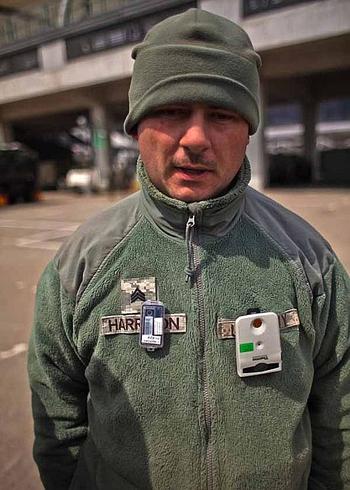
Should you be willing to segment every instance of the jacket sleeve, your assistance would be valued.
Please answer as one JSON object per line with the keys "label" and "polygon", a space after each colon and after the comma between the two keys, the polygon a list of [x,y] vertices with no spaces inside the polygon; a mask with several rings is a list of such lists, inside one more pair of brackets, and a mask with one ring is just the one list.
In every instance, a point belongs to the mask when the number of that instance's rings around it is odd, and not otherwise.
{"label": "jacket sleeve", "polygon": [[348,275],[336,258],[329,266],[324,276],[324,294],[317,297],[314,306],[314,324],[317,332],[315,348],[314,378],[309,407],[313,439],[312,464],[309,485],[309,490],[318,489],[337,490],[350,488],[350,327],[349,323],[350,319],[349,303],[350,293],[350,283]]}
{"label": "jacket sleeve", "polygon": [[55,264],[51,262],[44,271],[38,286],[33,329],[30,342],[28,365],[29,376],[32,393],[32,405],[35,437],[33,454],[46,490],[68,490],[75,470],[80,448],[86,437],[87,431],[87,411],[86,406],[88,390],[87,383],[84,375],[85,367],[78,355],[72,339],[74,305],[75,301],[66,293],[61,285]]}

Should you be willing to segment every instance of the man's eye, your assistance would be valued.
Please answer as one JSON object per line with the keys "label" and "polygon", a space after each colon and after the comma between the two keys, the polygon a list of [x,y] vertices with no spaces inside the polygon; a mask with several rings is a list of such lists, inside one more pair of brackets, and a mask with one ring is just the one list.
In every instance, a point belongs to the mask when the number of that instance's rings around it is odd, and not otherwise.
{"label": "man's eye", "polygon": [[220,111],[214,111],[210,113],[210,116],[213,121],[220,122],[227,122],[236,121],[237,119],[237,115],[233,113],[229,113]]}

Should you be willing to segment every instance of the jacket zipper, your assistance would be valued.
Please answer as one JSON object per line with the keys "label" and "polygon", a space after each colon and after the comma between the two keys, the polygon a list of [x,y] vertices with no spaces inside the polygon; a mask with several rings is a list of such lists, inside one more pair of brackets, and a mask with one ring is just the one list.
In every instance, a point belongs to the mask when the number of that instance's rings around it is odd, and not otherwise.
{"label": "jacket zipper", "polygon": [[[208,377],[207,367],[205,355],[205,339],[206,329],[204,311],[204,301],[203,286],[199,253],[199,237],[198,230],[197,228],[195,233],[197,240],[191,242],[188,248],[188,252],[193,256],[189,258],[189,262],[193,264],[195,273],[193,281],[196,287],[197,296],[198,312],[199,339],[200,353],[200,382],[203,387],[203,401],[205,429],[206,449],[207,483],[207,489],[210,490],[214,489],[213,478],[212,458],[211,427],[212,422],[211,417],[211,412],[209,396]],[[187,224],[187,228],[190,227],[194,232],[195,222],[195,216],[194,214],[189,217]]]}

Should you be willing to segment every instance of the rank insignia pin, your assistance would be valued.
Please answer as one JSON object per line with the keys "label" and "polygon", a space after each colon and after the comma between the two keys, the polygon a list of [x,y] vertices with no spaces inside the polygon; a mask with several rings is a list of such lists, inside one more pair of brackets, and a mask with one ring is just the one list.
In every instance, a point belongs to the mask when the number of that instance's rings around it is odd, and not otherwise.
{"label": "rank insignia pin", "polygon": [[156,301],[157,299],[156,277],[149,277],[147,278],[141,278],[121,279],[121,310],[122,314],[136,314],[141,313],[141,308],[143,303],[148,300]]}

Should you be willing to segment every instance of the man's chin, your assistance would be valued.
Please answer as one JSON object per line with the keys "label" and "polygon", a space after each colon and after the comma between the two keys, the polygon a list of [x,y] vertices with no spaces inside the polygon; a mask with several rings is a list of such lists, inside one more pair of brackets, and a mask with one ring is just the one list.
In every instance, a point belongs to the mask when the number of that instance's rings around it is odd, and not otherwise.
{"label": "man's chin", "polygon": [[213,193],[207,190],[206,191],[197,189],[185,188],[179,189],[170,189],[167,193],[170,197],[188,203],[202,201],[207,200],[214,197]]}

